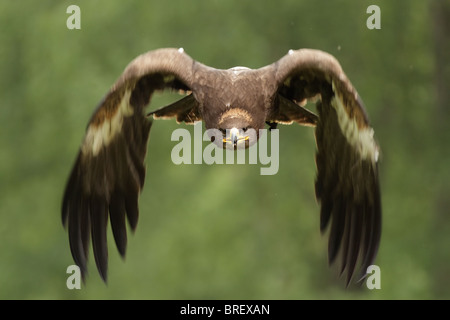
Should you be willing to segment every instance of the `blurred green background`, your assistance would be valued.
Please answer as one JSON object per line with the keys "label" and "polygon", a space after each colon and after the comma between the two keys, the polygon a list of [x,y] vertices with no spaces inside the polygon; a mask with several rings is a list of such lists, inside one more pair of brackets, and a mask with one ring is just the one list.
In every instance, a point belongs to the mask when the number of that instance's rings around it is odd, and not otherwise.
{"label": "blurred green background", "polygon": [[[450,154],[449,150],[450,90],[450,1],[300,1],[211,0],[205,1],[21,1],[0,2],[0,299],[398,299],[450,299]],[[66,268],[73,263],[66,233],[61,224],[60,207],[64,186],[93,110],[129,62],[138,54],[161,47],[181,47],[197,61],[219,68],[242,66],[256,68],[272,63],[292,49],[309,47],[323,50],[335,55],[364,100],[382,150],[381,173],[383,212],[383,234],[377,262],[381,269],[381,290],[368,290],[365,286],[346,289],[335,268],[327,266],[327,236],[319,233],[319,208],[314,198],[315,146],[313,130],[295,125],[280,127],[280,169],[275,176],[260,176],[260,165],[174,165],[169,158],[175,142],[170,141],[171,132],[178,127],[193,128],[170,121],[156,121],[151,132],[147,160],[147,178],[140,200],[140,220],[136,233],[129,237],[126,261],[121,260],[109,231],[109,280],[106,286],[99,278],[91,252],[88,278],[81,290],[68,290]],[[368,30],[366,7],[375,3],[381,8],[381,30]],[[81,8],[81,30],[68,30],[66,8],[75,3]],[[161,94],[152,101],[151,109],[173,101],[172,96]]]}

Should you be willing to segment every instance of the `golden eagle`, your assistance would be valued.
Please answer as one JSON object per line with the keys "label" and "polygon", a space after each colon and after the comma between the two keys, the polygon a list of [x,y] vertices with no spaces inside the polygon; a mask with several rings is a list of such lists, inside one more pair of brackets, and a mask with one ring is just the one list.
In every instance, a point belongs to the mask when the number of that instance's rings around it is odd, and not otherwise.
{"label": "golden eagle", "polygon": [[[318,50],[307,49],[293,50],[273,64],[257,69],[238,67],[225,70],[216,69],[195,61],[181,49],[166,48],[148,52],[137,57],[128,66],[98,106],[89,122],[86,133],[65,189],[62,206],[62,222],[68,229],[71,253],[84,278],[86,272],[89,243],[92,237],[94,256],[98,270],[103,280],[107,280],[107,224],[109,216],[114,237],[119,253],[124,257],[127,243],[126,218],[132,230],[136,228],[138,217],[138,197],[144,184],[147,143],[152,122],[150,118],[174,118],[179,122],[191,123],[204,120],[205,127],[219,129],[223,134],[223,147],[246,140],[248,129],[263,129],[266,123],[271,125],[296,123],[315,127],[317,176],[314,190],[320,205],[320,229],[322,233],[330,223],[328,251],[330,265],[339,254],[341,260],[341,272],[346,274],[348,285],[356,271],[362,277],[376,257],[381,235],[381,206],[378,167],[379,148],[374,138],[362,101],[335,58],[331,55]],[[180,90],[188,94],[184,98],[168,106],[147,114],[145,109],[155,91],[165,89]],[[303,107],[308,100],[317,101],[317,115]]]}

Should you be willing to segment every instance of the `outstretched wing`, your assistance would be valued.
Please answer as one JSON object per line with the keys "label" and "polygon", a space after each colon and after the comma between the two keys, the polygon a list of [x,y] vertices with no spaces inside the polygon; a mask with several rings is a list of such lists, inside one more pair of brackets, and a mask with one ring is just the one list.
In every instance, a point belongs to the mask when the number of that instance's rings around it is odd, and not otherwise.
{"label": "outstretched wing", "polygon": [[[318,50],[303,49],[291,52],[273,65],[276,75],[278,95],[297,104],[299,111],[307,99],[318,99],[317,105],[318,117],[316,121],[316,136],[317,148],[316,161],[318,172],[315,186],[316,196],[321,205],[320,222],[320,229],[323,233],[331,220],[331,228],[329,236],[329,264],[334,262],[340,251],[341,263],[341,273],[346,272],[348,285],[357,270],[361,277],[365,275],[368,266],[372,264],[376,256],[381,236],[381,202],[377,163],[378,163],[379,148],[373,137],[374,132],[370,125],[361,100],[356,91],[333,56]],[[313,123],[305,116],[305,111],[298,112],[302,117],[296,117],[290,105],[290,112],[285,112],[287,103],[279,103],[275,114],[291,115],[291,120],[307,125]]]}
{"label": "outstretched wing", "polygon": [[[64,226],[68,225],[70,248],[75,262],[80,268],[83,278],[87,270],[87,261],[90,238],[92,237],[94,255],[98,270],[102,278],[106,281],[108,256],[106,235],[108,214],[117,247],[121,255],[125,255],[127,239],[126,222],[127,218],[132,230],[136,228],[138,217],[138,197],[144,183],[145,173],[144,161],[151,123],[145,116],[144,109],[149,102],[153,92],[167,88],[178,90],[190,90],[195,62],[181,50],[171,49],[160,49],[143,54],[131,62],[95,111],[88,125],[86,134],[65,190],[62,207],[62,219]],[[181,112],[187,112],[189,106],[183,103]],[[176,117],[177,113],[172,107],[171,111]],[[194,110],[198,105],[192,103]]]}

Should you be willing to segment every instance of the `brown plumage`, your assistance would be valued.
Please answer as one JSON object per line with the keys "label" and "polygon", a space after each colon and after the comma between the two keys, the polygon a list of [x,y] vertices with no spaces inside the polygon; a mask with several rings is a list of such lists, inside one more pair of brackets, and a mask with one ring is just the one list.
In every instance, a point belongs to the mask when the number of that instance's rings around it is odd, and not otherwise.
{"label": "brown plumage", "polygon": [[[286,124],[297,123],[301,125],[315,127],[317,146],[316,161],[318,170],[315,188],[317,198],[320,203],[320,229],[323,233],[330,223],[329,246],[329,259],[330,265],[340,254],[341,272],[346,274],[348,284],[357,270],[359,280],[376,257],[381,235],[381,205],[378,175],[378,147],[360,98],[334,57],[321,51],[308,49],[292,51],[273,64],[254,70],[240,67],[224,70],[211,68],[192,59],[180,49],[159,49],[139,56],[130,63],[93,114],[65,191],[62,206],[62,223],[68,226],[69,239],[72,256],[84,276],[86,272],[89,243],[92,237],[95,260],[101,277],[106,281],[108,260],[106,230],[109,216],[116,245],[121,255],[125,255],[127,240],[126,219],[134,231],[138,220],[138,198],[144,183],[147,142],[152,122],[148,118],[174,118],[179,122],[192,123],[203,120],[207,129],[214,128],[223,131],[223,147],[239,145],[250,129],[262,129],[267,122],[273,128],[277,123]],[[178,90],[189,93],[186,97],[168,106],[146,114],[145,110],[154,91],[165,89]],[[317,101],[318,116],[304,108],[305,101],[313,99]],[[230,137],[228,132],[234,128],[234,135]]]}

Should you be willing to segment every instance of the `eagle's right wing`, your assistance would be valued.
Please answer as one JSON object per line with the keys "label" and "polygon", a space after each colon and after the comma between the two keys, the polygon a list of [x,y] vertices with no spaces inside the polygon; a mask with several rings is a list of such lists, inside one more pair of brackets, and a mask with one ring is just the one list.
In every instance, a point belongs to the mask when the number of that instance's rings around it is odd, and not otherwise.
{"label": "eagle's right wing", "polygon": [[[83,278],[87,270],[87,261],[90,238],[92,237],[95,260],[100,275],[106,281],[108,256],[106,235],[108,216],[109,215],[116,244],[121,256],[125,255],[127,237],[125,217],[127,217],[132,230],[136,228],[138,217],[138,197],[144,183],[145,173],[144,161],[151,123],[146,117],[144,110],[155,90],[162,90],[166,88],[185,91],[191,90],[195,61],[181,50],[173,49],[160,49],[143,54],[132,61],[95,111],[88,125],[86,134],[67,184],[64,194],[62,206],[62,222],[68,228],[70,247],[75,262],[80,268]],[[193,109],[192,114],[200,118],[195,100],[190,100],[191,105],[182,104],[180,110],[170,110],[175,117],[179,111],[189,113],[189,106]]]}

